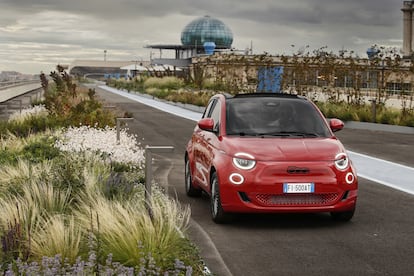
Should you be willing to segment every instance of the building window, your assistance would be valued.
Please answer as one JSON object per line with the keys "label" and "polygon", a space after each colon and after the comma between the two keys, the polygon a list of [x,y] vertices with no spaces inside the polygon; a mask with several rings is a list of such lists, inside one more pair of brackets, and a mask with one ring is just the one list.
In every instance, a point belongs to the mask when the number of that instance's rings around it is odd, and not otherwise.
{"label": "building window", "polygon": [[405,94],[407,93],[411,93],[412,86],[411,83],[399,83],[387,82],[386,87],[386,92],[391,95],[401,94],[401,93]]}

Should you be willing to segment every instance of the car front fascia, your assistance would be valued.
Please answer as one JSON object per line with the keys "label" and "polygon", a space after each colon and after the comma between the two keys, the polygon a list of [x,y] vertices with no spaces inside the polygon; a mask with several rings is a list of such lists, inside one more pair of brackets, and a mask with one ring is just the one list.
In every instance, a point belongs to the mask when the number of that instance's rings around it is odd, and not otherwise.
{"label": "car front fascia", "polygon": [[[310,174],[295,174],[289,175],[285,173],[288,167],[293,165],[291,162],[267,161],[256,160],[256,166],[249,170],[243,170],[236,167],[231,161],[234,156],[221,153],[220,160],[215,167],[219,178],[222,204],[224,210],[228,212],[325,212],[353,210],[356,204],[357,196],[358,183],[355,170],[351,164],[347,169],[341,171],[337,169],[334,164],[334,160],[319,161],[294,162],[295,166],[309,169]],[[283,196],[283,183],[302,183],[304,182],[314,183],[315,187],[315,195],[332,194],[337,194],[337,199],[330,204],[291,204],[287,206],[276,205],[272,206],[260,204],[254,199],[256,195],[262,194],[266,195]],[[244,182],[235,184],[230,177],[235,174],[241,175]],[[346,182],[346,177],[348,173],[356,176],[350,185]],[[303,194],[304,198],[310,194]]]}

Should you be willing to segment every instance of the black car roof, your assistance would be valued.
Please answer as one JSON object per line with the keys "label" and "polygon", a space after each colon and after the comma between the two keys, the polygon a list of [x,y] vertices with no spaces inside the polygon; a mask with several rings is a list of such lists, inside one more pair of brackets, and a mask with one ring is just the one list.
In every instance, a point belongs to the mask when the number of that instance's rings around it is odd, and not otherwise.
{"label": "black car roof", "polygon": [[245,98],[262,97],[285,98],[298,99],[302,99],[307,100],[307,98],[302,96],[294,95],[296,94],[278,93],[241,93],[243,94],[238,94],[229,97],[228,94],[226,98]]}

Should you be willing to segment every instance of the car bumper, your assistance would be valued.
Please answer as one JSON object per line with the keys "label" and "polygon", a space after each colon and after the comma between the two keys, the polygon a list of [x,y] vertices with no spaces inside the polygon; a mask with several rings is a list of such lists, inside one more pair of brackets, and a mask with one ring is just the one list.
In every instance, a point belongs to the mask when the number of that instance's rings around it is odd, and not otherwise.
{"label": "car bumper", "polygon": [[[254,174],[250,173],[243,175],[243,172],[232,172],[219,174],[220,184],[220,193],[222,206],[225,212],[248,212],[269,213],[306,212],[336,212],[349,211],[355,209],[358,193],[358,185],[356,175],[351,167],[348,171],[337,173],[339,174],[330,173],[323,175],[281,175],[269,178],[269,174],[258,171]],[[312,183],[314,189],[306,193],[286,193],[283,188],[285,183]],[[354,177],[351,183],[345,179],[350,172]],[[242,177],[234,177],[235,174]]]}

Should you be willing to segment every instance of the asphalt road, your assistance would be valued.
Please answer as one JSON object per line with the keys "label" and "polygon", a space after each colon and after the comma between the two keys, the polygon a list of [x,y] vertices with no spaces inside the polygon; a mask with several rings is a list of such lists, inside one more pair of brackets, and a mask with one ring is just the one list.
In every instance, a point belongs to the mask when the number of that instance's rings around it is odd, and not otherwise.
{"label": "asphalt road", "polygon": [[[205,197],[196,199],[186,197],[184,189],[184,163],[183,158],[185,145],[193,130],[195,122],[172,115],[96,88],[98,95],[110,105],[116,105],[119,109],[132,113],[135,120],[127,124],[131,133],[135,133],[143,146],[171,145],[175,147],[174,153],[155,155],[155,165],[157,180],[160,184],[168,186],[169,193],[184,204],[190,204],[192,211],[192,222],[188,234],[199,247],[206,264],[215,275],[270,275],[414,275],[414,196],[384,186],[361,178],[357,211],[352,221],[347,223],[333,222],[328,214],[289,214],[267,215],[236,215],[230,224],[218,225],[211,221],[209,210],[209,199]],[[414,135],[408,135],[374,131],[345,129],[336,134],[348,149],[414,167]]]}

